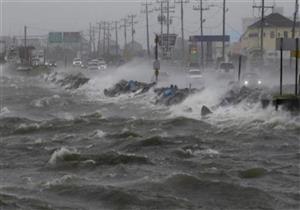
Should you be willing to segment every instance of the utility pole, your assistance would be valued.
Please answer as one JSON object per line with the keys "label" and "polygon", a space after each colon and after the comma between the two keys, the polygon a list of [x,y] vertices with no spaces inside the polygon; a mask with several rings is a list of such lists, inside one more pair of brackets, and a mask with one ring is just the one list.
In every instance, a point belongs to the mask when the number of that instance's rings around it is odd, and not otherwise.
{"label": "utility pole", "polygon": [[166,5],[167,3],[166,9],[167,17],[166,22],[167,20],[167,44],[166,48],[168,53],[169,51],[169,44],[171,43],[169,43],[170,25],[171,22],[170,17],[170,12],[174,12],[175,11],[170,11],[170,9],[174,9],[176,7],[174,6],[170,6],[170,0],[166,0]]}
{"label": "utility pole", "polygon": [[92,40],[93,48],[93,52],[97,51],[96,50],[95,36],[95,28],[96,27],[92,26]]}
{"label": "utility pole", "polygon": [[[193,9],[196,10],[200,11],[200,35],[203,36],[204,34],[203,28],[203,24],[205,21],[205,19],[203,19],[203,11],[205,11],[209,10],[208,6],[207,8],[203,8],[203,0],[199,0],[199,4],[198,6],[194,6]],[[201,65],[203,69],[204,67],[204,45],[202,40],[201,42]]]}
{"label": "utility pole", "polygon": [[165,0],[167,1],[167,45],[166,49],[167,47],[167,52],[169,52],[169,32],[170,18],[170,9],[169,0]]}
{"label": "utility pole", "polygon": [[222,60],[225,61],[225,41],[226,25],[226,0],[223,0],[223,31],[222,36],[223,34],[222,45]]}
{"label": "utility pole", "polygon": [[90,54],[92,51],[92,26],[90,22],[89,24],[89,48]]}
{"label": "utility pole", "polygon": [[295,7],[294,18],[293,23],[292,34],[292,38],[295,38],[296,25],[297,21],[298,14],[299,8],[299,4],[298,0],[295,0]]}
{"label": "utility pole", "polygon": [[161,17],[161,22],[160,20],[161,24],[161,37],[162,39],[163,29],[163,16],[164,18],[163,9],[163,2],[160,2],[160,9],[161,15],[160,13]]}
{"label": "utility pole", "polygon": [[[165,19],[164,12],[164,8],[163,8],[165,1],[166,0],[157,0],[156,2],[160,4],[160,7],[155,9],[155,10],[160,12],[160,15],[158,17],[158,22],[159,22],[161,27],[160,30],[160,44],[161,46],[164,46],[163,39],[163,26]],[[164,48],[163,47],[160,49],[164,50]],[[164,55],[164,52],[163,53]]]}
{"label": "utility pole", "polygon": [[[157,3],[160,3],[160,8],[155,10],[160,11],[160,16],[158,17],[158,21],[159,21],[161,25],[161,29],[160,42],[163,53],[164,56],[169,50],[169,25],[171,24],[170,13],[174,13],[175,11],[170,9],[174,9],[175,7],[174,5],[170,7],[169,0],[157,0]],[[165,41],[164,39],[163,28],[163,24],[166,24],[167,28],[166,39]],[[165,13],[167,14],[167,18],[165,17]],[[166,40],[166,45],[165,47],[165,42]]]}
{"label": "utility pole", "polygon": [[126,48],[127,42],[127,23],[128,25],[127,20],[128,19],[124,18],[120,20],[124,21],[123,22],[123,23],[124,24],[119,26],[124,28],[124,50]]}
{"label": "utility pole", "polygon": [[134,18],[136,18],[136,15],[130,15],[128,16],[130,21],[131,27],[131,39],[132,37],[131,46],[131,47],[133,51],[134,41],[134,36],[135,32],[134,28],[134,24],[137,24],[137,21],[134,21]]}
{"label": "utility pole", "polygon": [[98,43],[97,48],[99,58],[101,55],[100,51],[101,39],[101,24],[99,21],[98,26],[99,27],[98,30],[99,30],[98,33]]}
{"label": "utility pole", "polygon": [[106,49],[106,45],[105,47],[106,43],[105,44],[106,36],[106,23],[104,20],[103,25],[103,47],[102,45],[103,49],[103,55],[105,55]]}
{"label": "utility pole", "polygon": [[265,4],[264,5],[265,1],[263,0],[262,0],[262,4],[261,15],[261,36],[260,34],[261,38],[261,47],[260,45],[261,49],[261,57],[263,61],[264,46],[264,16],[265,8],[264,10]]}
{"label": "utility pole", "polygon": [[108,44],[107,49],[107,53],[109,56],[110,52],[110,35],[111,37],[110,31],[111,27],[110,29],[110,24],[111,23],[107,22],[107,46]]}
{"label": "utility pole", "polygon": [[264,46],[264,26],[265,22],[264,17],[265,13],[265,9],[271,8],[272,9],[275,7],[273,6],[265,6],[265,0],[262,0],[261,6],[258,6],[254,5],[253,8],[256,8],[261,9],[261,23],[260,40],[260,47],[261,55],[261,59],[263,62]]}
{"label": "utility pole", "polygon": [[184,3],[189,3],[189,0],[181,0],[179,1],[175,1],[175,3],[180,3],[181,9],[181,34],[182,40],[181,44],[182,50],[182,57],[183,61],[182,64],[184,64],[185,58],[185,53],[184,38]]}
{"label": "utility pole", "polygon": [[118,21],[115,21],[115,32],[116,46],[116,56],[120,55],[119,54],[119,50],[118,47],[119,49],[118,45],[119,47],[118,42]]}
{"label": "utility pole", "polygon": [[145,11],[141,11],[146,14],[146,30],[147,46],[147,53],[149,58],[150,56],[150,45],[149,41],[150,43],[149,36],[149,13],[153,12],[151,11],[153,10],[149,10],[149,6],[153,5],[150,2],[149,4],[147,0],[145,1],[147,2],[142,4],[144,7],[145,5]]}
{"label": "utility pole", "polygon": [[24,26],[24,59],[27,63],[27,26]]}

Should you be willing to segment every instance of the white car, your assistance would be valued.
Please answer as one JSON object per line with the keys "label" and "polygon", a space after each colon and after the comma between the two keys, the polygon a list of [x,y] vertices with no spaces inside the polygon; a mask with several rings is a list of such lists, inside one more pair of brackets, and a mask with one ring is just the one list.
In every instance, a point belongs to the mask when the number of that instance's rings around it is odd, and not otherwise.
{"label": "white car", "polygon": [[94,71],[97,70],[95,71],[99,70],[99,67],[98,62],[92,61],[90,61],[89,63],[88,61],[87,70],[91,70]]}
{"label": "white car", "polygon": [[73,66],[76,66],[81,67],[82,63],[82,60],[79,58],[74,58],[73,60],[73,64],[72,62]]}
{"label": "white car", "polygon": [[198,69],[190,69],[188,72],[188,77],[191,79],[202,79],[203,78],[202,71]]}
{"label": "white car", "polygon": [[32,64],[32,66],[39,66],[40,64],[40,60],[37,58],[33,58],[31,62]]}
{"label": "white car", "polygon": [[107,69],[107,65],[105,61],[99,61],[98,64],[100,70],[104,70]]}
{"label": "white car", "polygon": [[189,84],[186,84],[190,87],[202,88],[204,85],[204,81],[202,71],[199,69],[191,69],[188,71],[187,78],[187,83]]}

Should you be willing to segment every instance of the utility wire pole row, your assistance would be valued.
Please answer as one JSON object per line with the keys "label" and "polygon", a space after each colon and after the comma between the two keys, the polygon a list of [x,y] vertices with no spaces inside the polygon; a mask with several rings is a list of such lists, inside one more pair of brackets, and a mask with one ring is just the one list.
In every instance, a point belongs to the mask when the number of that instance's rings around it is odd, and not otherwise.
{"label": "utility wire pole row", "polygon": [[138,22],[134,20],[136,17],[136,15],[128,15],[129,21],[130,21],[131,29],[131,47],[133,51],[134,47],[134,36],[135,32],[134,25],[138,23]]}
{"label": "utility wire pole row", "polygon": [[[205,21],[205,19],[203,19],[203,12],[209,10],[209,7],[205,7],[204,9],[203,4],[203,0],[198,0],[199,4],[197,6],[193,6],[193,9],[200,12],[199,15],[200,13],[200,35],[203,36],[204,34],[203,28],[203,24]],[[203,69],[204,66],[204,45],[202,41],[201,42],[201,65]]]}
{"label": "utility wire pole row", "polygon": [[182,56],[183,62],[181,63],[184,63],[185,59],[185,52],[184,39],[185,41],[184,36],[184,5],[185,3],[189,3],[189,0],[182,0],[178,1],[175,1],[175,3],[179,3],[181,7],[181,36],[182,40],[181,44],[182,50]]}
{"label": "utility wire pole row", "polygon": [[146,0],[146,3],[142,3],[142,6],[146,7],[145,8],[145,10],[141,12],[146,14],[146,31],[147,47],[147,53],[149,58],[150,54],[150,43],[148,42],[150,42],[149,38],[150,40],[149,35],[149,13],[152,13],[153,11],[154,10],[149,10],[149,6],[153,5],[151,4],[153,3],[148,3],[148,1]]}
{"label": "utility wire pole row", "polygon": [[261,60],[263,60],[264,48],[264,24],[265,26],[264,19],[265,9],[274,8],[274,6],[265,6],[265,0],[262,0],[261,5],[262,6],[253,5],[253,8],[256,9],[261,9],[261,23],[260,40],[260,46],[261,56]]}

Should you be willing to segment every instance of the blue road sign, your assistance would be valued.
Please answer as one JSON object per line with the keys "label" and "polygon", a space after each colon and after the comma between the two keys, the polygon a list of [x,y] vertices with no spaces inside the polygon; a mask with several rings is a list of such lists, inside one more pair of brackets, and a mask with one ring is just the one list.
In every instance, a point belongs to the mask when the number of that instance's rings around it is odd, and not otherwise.
{"label": "blue road sign", "polygon": [[198,35],[193,35],[195,36],[190,36],[189,39],[190,42],[222,42],[224,40],[225,42],[229,42],[230,40],[230,36],[228,35],[223,36],[221,35],[206,35],[202,36]]}

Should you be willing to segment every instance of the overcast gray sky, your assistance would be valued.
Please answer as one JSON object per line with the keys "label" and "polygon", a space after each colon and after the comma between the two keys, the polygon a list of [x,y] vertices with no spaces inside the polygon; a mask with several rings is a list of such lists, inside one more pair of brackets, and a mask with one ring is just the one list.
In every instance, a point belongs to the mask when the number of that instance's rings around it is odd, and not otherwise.
{"label": "overcast gray sky", "polygon": [[[136,26],[136,40],[145,44],[145,14],[141,13],[142,7],[141,3],[146,1],[130,0],[85,0],[0,0],[1,4],[1,22],[2,34],[9,35],[22,35],[24,25],[28,25],[28,33],[36,35],[42,34],[46,34],[50,31],[83,31],[87,32],[89,26],[89,22],[95,23],[103,20],[110,21],[120,20],[130,14],[136,14],[138,23]],[[260,4],[261,0],[227,0],[227,7],[229,10],[227,13],[227,34],[230,34],[236,40],[242,32],[242,17],[251,17],[258,14],[258,11],[254,12],[252,8],[253,2]],[[216,4],[216,6],[203,13],[206,20],[204,24],[204,34],[220,34],[222,30],[222,1],[218,0],[204,0],[204,5]],[[199,11],[193,11],[193,5],[198,5],[197,1],[190,0],[190,4],[185,4],[185,37],[199,33]],[[293,13],[294,9],[295,0],[268,0],[265,5],[273,5],[274,2],[278,6],[284,7],[286,15],[291,17]],[[174,23],[170,28],[170,32],[178,33],[180,30],[180,5],[176,3],[176,13],[170,15],[174,16]],[[157,21],[157,16],[159,12],[155,11],[150,14],[150,31],[152,35],[151,40],[155,32],[160,33],[160,27]],[[151,8],[160,6],[153,1]],[[122,41],[123,30],[120,30],[120,37]],[[130,39],[130,34],[128,29],[128,39]]]}

